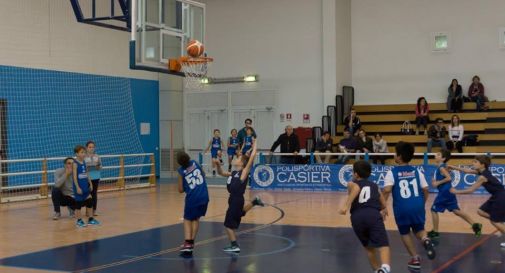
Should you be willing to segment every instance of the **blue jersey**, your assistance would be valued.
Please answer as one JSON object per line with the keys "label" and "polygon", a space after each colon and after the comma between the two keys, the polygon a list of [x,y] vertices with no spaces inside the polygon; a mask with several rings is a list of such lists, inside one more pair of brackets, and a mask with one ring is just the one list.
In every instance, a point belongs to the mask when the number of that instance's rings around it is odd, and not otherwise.
{"label": "blue jersey", "polygon": [[202,205],[208,203],[209,201],[208,191],[206,182],[205,175],[200,166],[193,160],[191,160],[189,167],[185,169],[181,166],[178,170],[179,175],[183,178],[183,188],[186,195],[185,202],[187,207],[193,207]]}
{"label": "blue jersey", "polygon": [[81,163],[76,160],[74,160],[74,164],[78,165],[77,166],[77,183],[83,194],[79,194],[78,195],[76,186],[74,180],[73,186],[74,196],[76,201],[83,201],[87,199],[89,197],[90,193],[89,183],[86,164],[83,162]]}
{"label": "blue jersey", "polygon": [[244,154],[248,152],[252,147],[253,141],[253,136],[246,136],[244,139],[244,145],[242,149],[242,153]]}
{"label": "blue jersey", "polygon": [[219,137],[213,137],[211,145],[211,154],[213,158],[217,157],[218,151],[220,151],[222,150],[221,143],[222,145],[221,138]]}
{"label": "blue jersey", "polygon": [[385,180],[385,186],[392,186],[393,207],[395,218],[397,225],[402,225],[425,224],[425,205],[423,188],[428,187],[424,174],[414,167],[407,165],[403,166],[394,166],[387,174]]}
{"label": "blue jersey", "polygon": [[[438,191],[438,196],[444,196],[451,197],[455,195],[449,192],[452,186],[451,181],[442,184],[437,187]],[[441,171],[442,168],[446,168],[446,164],[444,163],[438,167],[435,173],[435,180],[438,181],[444,180],[445,178]]]}
{"label": "blue jersey", "polygon": [[237,148],[239,143],[238,137],[230,137],[229,139],[229,143],[230,145],[227,150],[227,154],[230,155],[235,155],[236,153]]}

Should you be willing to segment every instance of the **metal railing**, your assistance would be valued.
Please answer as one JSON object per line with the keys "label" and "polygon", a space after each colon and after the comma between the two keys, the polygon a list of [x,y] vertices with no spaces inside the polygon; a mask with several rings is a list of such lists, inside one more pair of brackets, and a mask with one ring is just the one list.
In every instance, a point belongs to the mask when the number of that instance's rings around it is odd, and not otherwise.
{"label": "metal railing", "polygon": [[[0,173],[0,203],[15,201],[47,198],[51,195],[49,189],[54,185],[54,181],[50,181],[49,175],[54,173],[57,169],[63,167],[62,162],[66,157],[50,157],[46,158],[19,159],[5,160],[0,160],[0,166],[5,166],[16,165],[14,172],[10,172]],[[141,153],[137,154],[109,155],[100,155],[102,162],[102,174],[106,174],[100,180],[99,192],[115,190],[123,190],[131,188],[147,187],[156,185],[156,165],[155,158],[153,153]],[[11,168],[7,167],[1,169],[9,169]],[[59,166],[56,168],[51,168],[55,166]]]}

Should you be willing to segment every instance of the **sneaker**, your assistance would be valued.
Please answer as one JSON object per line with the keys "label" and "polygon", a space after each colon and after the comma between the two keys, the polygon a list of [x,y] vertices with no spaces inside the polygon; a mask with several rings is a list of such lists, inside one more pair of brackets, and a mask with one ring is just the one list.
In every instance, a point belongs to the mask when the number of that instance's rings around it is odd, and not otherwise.
{"label": "sneaker", "polygon": [[82,219],[78,219],[76,223],[76,226],[80,228],[86,227],[87,225]]}
{"label": "sneaker", "polygon": [[425,248],[426,252],[427,255],[430,260],[433,260],[436,256],[436,254],[434,246],[430,239],[425,239],[423,242],[423,247]]}
{"label": "sneaker", "polygon": [[408,264],[408,267],[412,269],[419,269],[421,268],[420,259],[418,256],[416,257],[412,257]]}
{"label": "sneaker", "polygon": [[61,217],[61,213],[57,212],[55,212],[52,219],[55,220],[57,220]]}
{"label": "sneaker", "polygon": [[186,242],[184,242],[180,247],[180,252],[187,253],[192,252],[194,247],[194,245],[190,243]]}
{"label": "sneaker", "polygon": [[429,232],[428,232],[427,236],[431,239],[438,239],[440,237],[440,233],[433,230]]}
{"label": "sneaker", "polygon": [[88,223],[90,225],[100,225],[100,222],[97,220],[93,218],[94,219],[89,220]]}
{"label": "sneaker", "polygon": [[240,251],[240,249],[238,245],[230,245],[230,246],[223,248],[224,253],[225,252],[232,253],[239,253]]}
{"label": "sneaker", "polygon": [[264,207],[265,205],[262,200],[261,200],[259,196],[256,196],[252,202],[253,205],[255,206],[259,206]]}
{"label": "sneaker", "polygon": [[473,230],[476,237],[480,237],[482,234],[482,224],[480,223],[474,223],[472,226],[472,230]]}
{"label": "sneaker", "polygon": [[75,215],[75,211],[72,209],[68,207],[67,208],[69,213],[69,217],[74,217]]}
{"label": "sneaker", "polygon": [[385,268],[382,267],[375,272],[377,273],[390,273],[390,271]]}
{"label": "sneaker", "polygon": [[503,242],[499,245],[503,248],[505,248],[505,242]]}

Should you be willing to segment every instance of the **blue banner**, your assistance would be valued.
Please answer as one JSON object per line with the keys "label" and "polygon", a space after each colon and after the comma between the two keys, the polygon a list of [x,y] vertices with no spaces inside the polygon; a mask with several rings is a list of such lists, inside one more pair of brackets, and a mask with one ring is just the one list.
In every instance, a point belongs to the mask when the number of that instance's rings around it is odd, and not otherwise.
{"label": "blue banner", "polygon": [[[251,188],[256,189],[282,190],[303,191],[347,191],[347,182],[352,180],[352,165],[319,164],[307,165],[287,165],[273,164],[271,165],[256,165],[252,171],[251,180]],[[453,179],[452,184],[454,188],[461,189],[466,188],[474,184],[477,176],[473,174],[467,174],[456,171],[451,171],[451,175]],[[372,165],[372,174],[370,180],[383,187],[386,174],[394,166]],[[417,165],[416,167],[425,174],[426,179],[430,187],[430,192],[437,192],[436,188],[433,188],[431,184],[437,167],[433,165]],[[491,165],[490,170],[501,182],[505,181],[505,165]],[[475,192],[481,194],[487,192],[481,187]]]}

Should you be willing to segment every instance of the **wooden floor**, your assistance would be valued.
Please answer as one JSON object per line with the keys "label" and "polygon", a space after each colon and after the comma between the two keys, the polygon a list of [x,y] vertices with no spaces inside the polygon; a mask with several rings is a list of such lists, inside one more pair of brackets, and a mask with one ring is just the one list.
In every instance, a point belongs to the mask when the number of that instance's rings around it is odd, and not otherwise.
{"label": "wooden floor", "polygon": [[[152,228],[180,223],[184,199],[184,195],[177,193],[174,184],[164,184],[155,188],[134,190],[127,192],[113,192],[100,195],[99,204],[99,218],[102,222],[102,226],[78,229],[74,225],[74,219],[67,218],[67,211],[63,209],[62,213],[64,217],[57,221],[52,220],[52,208],[50,200],[43,200],[18,203],[2,204],[0,208],[0,221],[1,225],[0,240],[0,259],[11,256],[119,235]],[[275,204],[284,210],[287,215],[277,224],[284,225],[312,226],[323,227],[350,227],[349,217],[339,215],[338,210],[344,201],[345,193],[291,192],[281,192],[247,191],[246,196],[252,197],[257,194],[268,203]],[[209,191],[211,200],[205,221],[223,221],[227,203],[227,193],[224,187],[211,187]],[[477,208],[489,196],[461,196],[459,199],[462,210],[469,212],[473,217],[484,224],[485,234],[493,231],[489,223],[476,215]],[[244,223],[253,223],[260,224],[267,223],[278,216],[279,212],[271,207],[266,207],[252,210],[244,219]],[[441,230],[446,232],[469,233],[470,229],[463,221],[451,214],[446,213],[441,219]],[[394,219],[390,216],[387,221],[387,229],[395,230]],[[428,220],[427,229],[431,229],[431,221]],[[173,235],[182,238],[182,233]],[[430,205],[434,196],[430,196]],[[427,218],[432,217],[428,213]]]}

